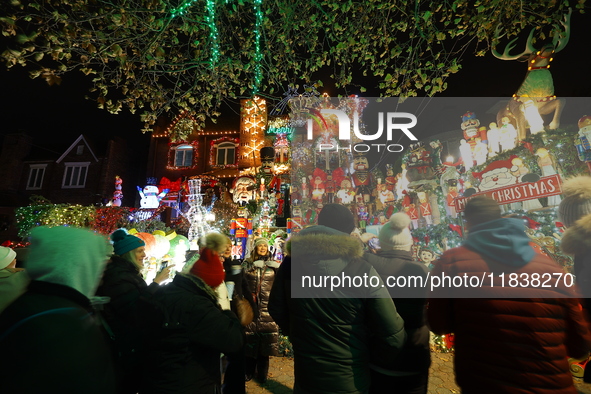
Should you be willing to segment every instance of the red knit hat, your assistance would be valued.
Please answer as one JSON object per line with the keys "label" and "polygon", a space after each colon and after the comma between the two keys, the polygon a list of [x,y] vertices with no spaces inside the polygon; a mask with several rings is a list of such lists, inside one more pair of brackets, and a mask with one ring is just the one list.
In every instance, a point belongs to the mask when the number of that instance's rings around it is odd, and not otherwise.
{"label": "red knit hat", "polygon": [[200,253],[200,257],[195,263],[190,270],[189,273],[202,279],[206,284],[212,288],[218,287],[225,279],[225,272],[219,256],[216,252],[208,248],[203,248]]}

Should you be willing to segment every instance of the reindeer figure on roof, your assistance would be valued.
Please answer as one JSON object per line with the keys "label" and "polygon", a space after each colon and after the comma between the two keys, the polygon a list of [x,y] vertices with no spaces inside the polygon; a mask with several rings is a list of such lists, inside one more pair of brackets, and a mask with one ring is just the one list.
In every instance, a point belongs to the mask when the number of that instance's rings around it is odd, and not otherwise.
{"label": "reindeer figure on roof", "polygon": [[[562,50],[567,45],[570,34],[570,21],[572,8],[559,25],[554,23],[555,31],[552,43],[547,44],[538,50],[533,46],[533,36],[535,28],[531,30],[526,43],[526,48],[522,53],[515,55],[509,55],[510,51],[515,47],[516,38],[510,41],[505,48],[503,54],[497,52],[496,47],[492,47],[492,54],[502,60],[509,60],[528,61],[528,71],[523,82],[506,107],[502,108],[497,115],[497,124],[501,124],[502,117],[509,117],[514,122],[518,132],[518,141],[526,138],[528,127],[532,134],[543,131],[543,120],[540,115],[554,114],[548,129],[555,129],[559,127],[561,113],[565,103],[565,99],[555,97],[553,79],[549,69],[553,56]],[[495,32],[495,39],[501,38],[504,34],[500,35],[502,29],[499,25]]]}

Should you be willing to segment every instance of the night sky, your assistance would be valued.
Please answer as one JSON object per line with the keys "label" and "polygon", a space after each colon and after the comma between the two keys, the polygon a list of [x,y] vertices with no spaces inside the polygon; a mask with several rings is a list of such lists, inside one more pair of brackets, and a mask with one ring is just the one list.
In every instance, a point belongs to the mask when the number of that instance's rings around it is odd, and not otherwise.
{"label": "night sky", "polygon": [[[0,135],[24,130],[37,137],[38,144],[58,137],[69,141],[84,133],[98,139],[119,135],[143,145],[150,139],[141,133],[142,125],[138,114],[133,115],[125,110],[115,116],[97,108],[95,102],[84,98],[91,84],[82,74],[65,75],[60,86],[48,86],[42,78],[30,79],[27,72],[19,66],[7,71],[0,66],[0,87],[2,94],[0,99],[2,119]],[[518,88],[526,73],[526,64],[515,61],[503,61],[495,58],[489,53],[483,57],[476,57],[467,52],[461,71],[447,79],[448,88],[440,97],[510,97]],[[555,94],[562,97],[591,97],[591,81],[588,63],[581,58],[587,58],[588,44],[591,40],[590,16],[573,12],[571,23],[571,38],[566,48],[555,57],[551,69],[554,78]],[[462,113],[449,113],[449,119],[443,120],[442,132],[459,128]],[[227,127],[238,128],[237,116],[230,111],[225,111],[224,116],[230,120]],[[330,88],[330,81],[324,80],[325,90],[331,95],[343,93]],[[367,97],[372,93],[371,80],[361,84],[368,88]],[[523,45],[518,43],[514,51],[522,50]],[[431,105],[429,99],[425,99],[425,106]],[[356,93],[354,89],[345,93]],[[474,110],[467,108],[461,111]]]}

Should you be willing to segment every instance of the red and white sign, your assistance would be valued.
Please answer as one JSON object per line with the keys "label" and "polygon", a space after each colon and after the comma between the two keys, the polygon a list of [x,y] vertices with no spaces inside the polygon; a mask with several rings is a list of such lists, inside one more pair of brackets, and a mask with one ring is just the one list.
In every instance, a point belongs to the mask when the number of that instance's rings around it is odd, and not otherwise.
{"label": "red and white sign", "polygon": [[533,199],[558,195],[562,194],[561,180],[559,175],[553,175],[540,178],[537,182],[525,183],[519,183],[504,187],[476,193],[469,197],[459,197],[455,199],[456,212],[463,212],[467,201],[471,198],[476,196],[485,195],[490,197],[496,201],[501,205]]}

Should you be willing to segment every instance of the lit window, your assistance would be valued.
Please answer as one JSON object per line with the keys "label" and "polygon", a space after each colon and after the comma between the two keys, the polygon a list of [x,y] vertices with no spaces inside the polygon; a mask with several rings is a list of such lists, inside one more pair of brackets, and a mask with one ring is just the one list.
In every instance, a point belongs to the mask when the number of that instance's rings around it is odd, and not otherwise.
{"label": "lit window", "polygon": [[65,163],[65,169],[62,188],[84,188],[85,186],[89,163]]}
{"label": "lit window", "polygon": [[219,165],[231,165],[235,163],[235,154],[236,144],[229,142],[225,142],[217,145],[217,149],[216,164]]}
{"label": "lit window", "polygon": [[193,165],[193,147],[190,145],[184,144],[176,147],[175,150],[175,154],[174,167],[189,167]]}
{"label": "lit window", "polygon": [[45,163],[41,165],[31,165],[30,167],[29,176],[26,189],[29,190],[38,190],[42,188],[43,181],[46,165]]}

